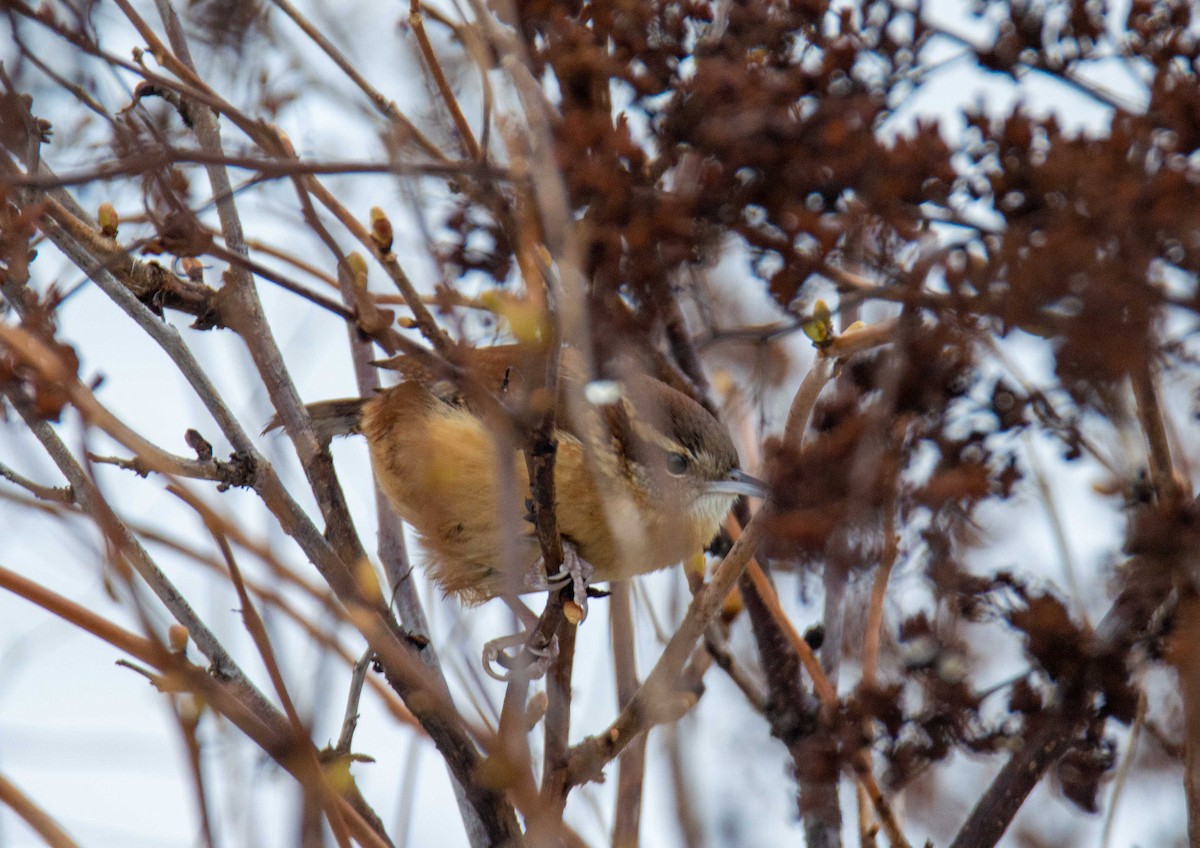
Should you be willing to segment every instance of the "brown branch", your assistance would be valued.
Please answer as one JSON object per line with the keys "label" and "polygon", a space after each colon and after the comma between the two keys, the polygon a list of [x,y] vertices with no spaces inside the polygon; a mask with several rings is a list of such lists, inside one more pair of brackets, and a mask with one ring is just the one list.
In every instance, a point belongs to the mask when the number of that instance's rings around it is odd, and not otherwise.
{"label": "brown branch", "polygon": [[862,658],[862,674],[861,685],[869,689],[875,686],[879,659],[884,613],[884,606],[889,579],[896,560],[898,549],[898,539],[895,525],[897,496],[893,489],[885,509],[883,533],[883,547],[880,558],[880,562],[873,580],[871,597],[869,603]]}
{"label": "brown branch", "polygon": [[801,444],[818,397],[833,374],[835,361],[829,357],[817,356],[802,382],[789,408],[784,430],[784,439],[787,444],[798,449]]}
{"label": "brown branch", "polygon": [[[0,587],[21,597],[110,644],[160,672],[173,689],[195,692],[209,706],[222,714],[284,769],[301,781],[303,777],[295,770],[291,752],[292,740],[278,726],[263,723],[254,709],[246,704],[230,686],[157,643],[121,628],[80,605],[10,570],[0,567]],[[345,800],[335,796],[335,800],[354,838],[369,848],[389,848]]]}
{"label": "brown branch", "polygon": [[[798,633],[780,604],[774,588],[756,563],[751,563],[747,572],[759,593],[784,631],[812,680],[812,687],[825,708],[835,709],[838,704],[838,694],[830,683],[821,664],[807,642]],[[871,772],[870,758],[865,750],[852,753],[851,764],[853,775],[868,795],[890,843],[897,847],[907,848],[908,842],[895,817],[892,807],[884,796]]]}
{"label": "brown branch", "polygon": [[4,175],[0,183],[25,188],[48,189],[94,184],[124,177],[136,177],[178,164],[216,165],[256,172],[253,182],[316,175],[404,175],[455,178],[471,177],[482,180],[511,181],[513,174],[505,168],[484,162],[441,161],[437,162],[328,160],[322,161],[289,157],[219,154],[200,149],[182,148],[165,144],[159,147],[139,149],[136,154],[98,163],[85,169],[56,173],[44,170],[34,173]]}
{"label": "brown branch", "polygon": [[[645,774],[646,736],[642,735],[622,752],[618,760],[617,790],[614,801],[614,823],[611,838],[611,848],[636,848],[640,843],[639,835]],[[616,689],[619,709],[627,706],[637,692],[638,682],[630,586],[627,580],[613,583],[609,603]]]}
{"label": "brown branch", "polygon": [[845,359],[855,354],[890,343],[895,340],[901,321],[900,317],[887,319],[840,334],[819,350],[820,355],[827,358]]}
{"label": "brown branch", "polygon": [[1148,447],[1150,478],[1161,504],[1173,506],[1182,499],[1183,493],[1175,474],[1163,411],[1151,365],[1147,363],[1142,367],[1136,368],[1130,377],[1136,402],[1138,415]]}
{"label": "brown branch", "polygon": [[763,713],[767,710],[768,696],[764,693],[762,683],[751,676],[750,672],[741,665],[729,650],[728,643],[718,623],[710,626],[705,633],[705,646],[714,663],[725,672],[732,682],[739,688],[749,704],[756,712]]}
{"label": "brown branch", "polygon": [[75,502],[74,494],[70,486],[58,487],[49,487],[35,483],[19,474],[4,464],[0,463],[0,477],[24,489],[40,500],[52,503],[71,504]]}
{"label": "brown branch", "polygon": [[605,764],[618,755],[639,735],[657,723],[665,701],[669,701],[674,683],[709,621],[716,615],[729,592],[749,561],[762,536],[765,513],[770,511],[764,508],[753,518],[712,576],[711,580],[697,591],[683,619],[655,665],[635,696],[606,730],[575,745],[570,752],[568,781],[572,785],[595,779]]}
{"label": "brown branch", "polygon": [[[179,277],[156,262],[136,260],[118,243],[101,235],[94,224],[64,202],[63,193],[31,197],[30,203],[43,203],[47,214],[39,223],[40,227],[61,250],[87,275],[99,284],[102,277],[115,280],[143,304],[151,304],[157,309],[168,308],[195,316],[199,327],[222,326],[216,292],[210,288]],[[5,167],[5,174],[13,173]]]}
{"label": "brown branch", "polygon": [[[291,569],[284,566],[272,555],[270,549],[255,544],[244,536],[234,524],[223,520],[216,512],[209,510],[197,499],[180,490],[172,491],[198,513],[206,524],[215,524],[238,547],[251,553],[267,566],[280,582],[296,588],[314,601],[325,612],[343,622],[350,623],[350,616],[332,597],[328,591],[323,591],[302,579]],[[356,669],[358,662],[333,634],[321,629],[310,611],[301,611],[282,594],[248,578],[243,578],[248,589],[259,601],[276,609],[302,630],[316,644],[332,652],[350,668]],[[141,538],[164,546],[228,579],[228,573],[221,564],[183,543],[151,529],[130,523],[130,529]],[[396,721],[421,732],[421,726],[393,692],[377,676],[368,676],[365,681],[381,700],[385,708]]]}
{"label": "brown branch", "polygon": [[996,844],[1027,797],[1048,769],[1067,749],[1075,733],[1082,724],[1083,716],[1075,703],[1051,711],[1043,716],[1038,728],[1019,739],[1020,747],[978,801],[970,817],[949,848],[987,848]]}
{"label": "brown branch", "polygon": [[333,800],[337,793],[332,790],[307,731],[288,690],[264,624],[248,593],[239,567],[227,540],[219,527],[210,525],[209,529],[222,555],[238,598],[242,620],[263,662],[275,692],[282,705],[292,733],[296,741],[296,769],[306,776],[301,782],[307,793],[313,793],[322,808],[334,837],[342,848],[349,848],[349,836],[340,811]]}
{"label": "brown branch", "polygon": [[357,69],[322,33],[287,0],[272,0],[337,66],[367,97],[378,112],[399,127],[405,136],[412,139],[425,153],[440,159],[445,159],[444,153],[417,128],[399,109],[394,101],[388,99],[375,89]]}
{"label": "brown branch", "polygon": [[[950,848],[990,848],[999,841],[1024,800],[1061,754],[1067,750],[1072,739],[1087,717],[1091,691],[1096,682],[1085,680],[1082,686],[1076,681],[1066,681],[1059,686],[1060,705],[1044,716],[1038,727],[1024,737],[1022,746],[1005,764],[977,803]],[[1089,654],[1102,657],[1114,651],[1126,651],[1167,599],[1173,589],[1171,569],[1163,567],[1163,563],[1135,556],[1122,569],[1123,587],[1110,608],[1093,633]]]}
{"label": "brown branch", "polygon": [[708,394],[708,384],[693,340],[689,332],[677,297],[671,292],[664,299],[664,317],[663,328],[672,356],[680,368],[692,383],[697,394],[702,398]]}
{"label": "brown branch", "polygon": [[425,66],[432,76],[442,99],[454,123],[468,156],[476,161],[482,157],[480,148],[443,71],[441,64],[424,28],[421,0],[410,0],[410,10],[408,22],[416,38]]}
{"label": "brown branch", "polygon": [[219,482],[222,487],[247,487],[252,485],[254,473],[248,459],[239,459],[236,455],[228,462],[217,460],[196,461],[173,455],[156,448],[151,455],[140,454],[131,458],[88,454],[88,459],[94,463],[112,466],[131,471],[141,477],[157,472],[179,477]]}
{"label": "brown branch", "polygon": [[[163,573],[129,530],[111,510],[91,479],[79,465],[49,425],[37,417],[26,398],[15,389],[4,389],[4,393],[71,485],[78,504],[93,520],[117,550],[138,573],[172,615],[187,631],[200,650],[243,694],[263,722],[277,725],[283,718],[255,687],[184,597]],[[0,342],[16,329],[0,326]]]}
{"label": "brown branch", "polygon": [[0,802],[12,809],[50,848],[78,848],[78,844],[62,829],[54,819],[5,777],[0,773]]}
{"label": "brown branch", "polygon": [[1175,616],[1175,624],[1170,638],[1167,659],[1174,666],[1179,679],[1183,705],[1184,781],[1188,826],[1188,846],[1200,846],[1200,599],[1192,588],[1180,601]]}
{"label": "brown branch", "polygon": [[216,848],[216,844],[210,811],[209,794],[205,780],[203,766],[202,746],[197,731],[202,715],[200,704],[193,696],[177,696],[172,698],[176,723],[182,737],[187,756],[190,776],[194,793],[197,816],[200,821],[200,836],[206,848]]}
{"label": "brown branch", "polygon": [[871,802],[867,792],[860,783],[856,788],[856,803],[859,838],[859,848],[876,848],[877,844],[876,837],[878,829],[871,811]]}
{"label": "brown branch", "polygon": [[[438,325],[432,314],[425,305],[415,287],[400,265],[396,256],[391,250],[383,251],[367,229],[314,177],[301,178],[303,190],[313,195],[380,264],[396,286],[413,314],[413,320],[421,333],[434,349],[445,356],[455,345]],[[277,147],[283,145],[283,140],[276,136],[274,143]]]}
{"label": "brown branch", "polygon": [[548,703],[544,723],[545,739],[541,796],[538,812],[530,821],[528,835],[532,845],[553,845],[563,828],[562,819],[568,793],[572,787],[569,775],[569,741],[572,689],[571,682],[574,663],[577,626],[564,618],[557,631],[559,648],[558,654],[546,680]]}

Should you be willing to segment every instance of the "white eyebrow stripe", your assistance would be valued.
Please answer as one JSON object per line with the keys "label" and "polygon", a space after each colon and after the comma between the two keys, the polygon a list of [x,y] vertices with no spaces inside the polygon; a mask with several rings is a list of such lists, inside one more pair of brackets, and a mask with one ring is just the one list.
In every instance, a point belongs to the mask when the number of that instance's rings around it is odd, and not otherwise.
{"label": "white eyebrow stripe", "polygon": [[692,454],[684,446],[668,437],[656,428],[634,417],[631,422],[635,434],[644,441],[669,452],[675,452],[687,455]]}

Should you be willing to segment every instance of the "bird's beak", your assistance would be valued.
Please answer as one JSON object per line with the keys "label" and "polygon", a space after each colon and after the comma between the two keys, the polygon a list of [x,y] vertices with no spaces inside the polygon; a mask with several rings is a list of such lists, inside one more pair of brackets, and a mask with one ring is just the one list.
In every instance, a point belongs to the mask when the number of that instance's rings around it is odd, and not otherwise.
{"label": "bird's beak", "polygon": [[766,483],[738,469],[733,469],[723,479],[710,482],[706,491],[711,494],[722,494],[743,495],[765,499],[769,493],[769,488]]}

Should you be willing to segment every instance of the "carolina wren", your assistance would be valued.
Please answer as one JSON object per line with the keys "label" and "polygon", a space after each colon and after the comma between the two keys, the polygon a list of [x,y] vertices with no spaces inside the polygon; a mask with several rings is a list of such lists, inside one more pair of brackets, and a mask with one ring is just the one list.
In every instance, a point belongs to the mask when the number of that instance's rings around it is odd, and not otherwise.
{"label": "carolina wren", "polygon": [[[740,471],[734,445],[720,422],[697,402],[662,382],[642,374],[590,394],[601,403],[587,403],[588,427],[567,415],[566,392],[585,392],[580,366],[571,351],[563,351],[557,402],[556,515],[561,536],[594,568],[594,582],[617,580],[667,567],[699,552],[714,536],[737,494],[765,495],[763,484]],[[540,551],[529,521],[516,528],[514,576],[502,569],[503,534],[515,532],[501,520],[501,498],[516,498],[522,515],[530,492],[526,463],[516,446],[502,447],[472,394],[409,356],[380,363],[401,373],[401,382],[369,399],[329,401],[308,406],[317,432],[324,437],[359,432],[366,436],[376,477],[397,513],[415,529],[427,553],[428,573],[445,591],[473,604],[501,594],[546,587],[540,568]],[[548,401],[529,355],[516,345],[467,350],[461,362],[477,388],[483,387],[507,408],[528,410]],[[501,491],[500,461],[510,462],[513,491]]]}

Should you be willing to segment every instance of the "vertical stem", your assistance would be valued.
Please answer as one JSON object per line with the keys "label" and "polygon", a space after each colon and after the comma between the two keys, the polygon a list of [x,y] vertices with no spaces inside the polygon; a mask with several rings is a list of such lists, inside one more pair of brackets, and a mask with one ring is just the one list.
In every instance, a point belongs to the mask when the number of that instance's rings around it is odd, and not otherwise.
{"label": "vertical stem", "polygon": [[[611,840],[612,848],[634,848],[638,846],[644,782],[646,735],[642,734],[618,758],[618,777],[613,830]],[[628,580],[612,583],[612,592],[609,603],[618,706],[623,709],[633,697],[639,684],[637,673],[630,587]]]}
{"label": "vertical stem", "polygon": [[1190,591],[1179,603],[1167,658],[1176,669],[1179,679],[1184,711],[1184,784],[1188,822],[1188,845],[1192,848],[1200,848],[1200,597]]}
{"label": "vertical stem", "polygon": [[564,618],[560,622],[557,633],[559,647],[555,662],[546,679],[548,705],[544,720],[545,730],[545,744],[541,796],[535,813],[528,823],[527,842],[533,848],[549,848],[561,844],[563,832],[562,817],[570,787],[568,762],[571,695],[571,685],[577,626]]}
{"label": "vertical stem", "polygon": [[869,606],[862,662],[862,684],[867,687],[873,687],[876,681],[882,634],[883,619],[887,585],[897,556],[897,538],[895,526],[896,504],[894,494],[886,505],[883,547],[880,564],[875,576]]}
{"label": "vertical stem", "polygon": [[1174,474],[1168,435],[1151,365],[1147,364],[1130,375],[1139,417],[1148,447],[1150,477],[1158,496],[1160,503],[1173,504],[1181,494]]}
{"label": "vertical stem", "polygon": [[859,784],[856,788],[856,801],[857,805],[860,848],[876,848],[877,842],[876,837],[877,829],[871,809],[871,802],[866,789]]}

